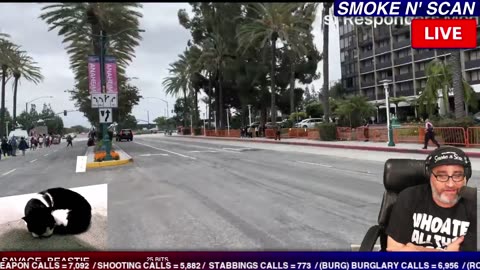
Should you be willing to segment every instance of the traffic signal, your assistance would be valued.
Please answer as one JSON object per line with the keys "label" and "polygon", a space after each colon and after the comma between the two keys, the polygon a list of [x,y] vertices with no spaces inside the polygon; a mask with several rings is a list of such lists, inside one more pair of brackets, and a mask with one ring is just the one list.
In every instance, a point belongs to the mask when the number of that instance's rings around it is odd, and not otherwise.
{"label": "traffic signal", "polygon": [[64,116],[67,116],[67,110],[64,110]]}

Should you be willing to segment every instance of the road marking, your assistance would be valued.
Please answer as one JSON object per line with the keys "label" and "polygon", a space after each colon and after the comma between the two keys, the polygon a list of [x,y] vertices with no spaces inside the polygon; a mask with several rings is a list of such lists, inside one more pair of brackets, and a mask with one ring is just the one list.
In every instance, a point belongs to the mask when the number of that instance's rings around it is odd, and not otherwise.
{"label": "road marking", "polygon": [[134,142],[134,143],[148,147],[150,147],[150,148],[162,151],[169,153],[186,158],[192,159],[195,160],[197,159],[194,157],[187,156],[182,154],[171,151],[164,149],[159,148],[149,145],[137,142]]}
{"label": "road marking", "polygon": [[138,155],[143,157],[156,156],[168,156],[168,154],[141,154],[143,155]]}
{"label": "road marking", "polygon": [[313,165],[320,166],[324,167],[333,168],[333,166],[324,164],[315,163],[300,161],[296,161],[296,162],[304,164]]}
{"label": "road marking", "polygon": [[216,153],[219,151],[207,150],[196,150],[192,151],[188,151],[191,153]]}
{"label": "road marking", "polygon": [[13,169],[9,171],[2,174],[2,176],[8,175],[9,174],[17,170],[18,169]]}
{"label": "road marking", "polygon": [[44,155],[45,157],[49,155],[49,153],[48,153]]}
{"label": "road marking", "polygon": [[31,160],[30,163],[33,163],[37,161],[37,159],[33,159],[35,160]]}

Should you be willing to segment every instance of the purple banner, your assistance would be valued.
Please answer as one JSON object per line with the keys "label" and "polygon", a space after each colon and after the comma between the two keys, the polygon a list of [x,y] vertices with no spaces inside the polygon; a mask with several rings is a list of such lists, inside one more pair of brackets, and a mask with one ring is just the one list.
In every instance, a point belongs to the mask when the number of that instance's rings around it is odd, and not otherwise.
{"label": "purple banner", "polygon": [[117,80],[117,70],[116,59],[112,56],[105,56],[105,69],[106,89],[106,93],[109,94],[116,94],[118,93]]}
{"label": "purple banner", "polygon": [[100,62],[100,58],[97,56],[89,56],[88,59],[88,70],[89,90],[90,94],[99,94],[102,92],[101,89],[101,79]]}

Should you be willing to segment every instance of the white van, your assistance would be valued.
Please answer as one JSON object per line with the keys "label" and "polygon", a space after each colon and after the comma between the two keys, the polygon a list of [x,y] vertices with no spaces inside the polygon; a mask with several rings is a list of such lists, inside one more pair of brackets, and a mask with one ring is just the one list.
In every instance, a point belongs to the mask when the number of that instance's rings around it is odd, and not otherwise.
{"label": "white van", "polygon": [[16,129],[12,131],[9,134],[8,139],[10,140],[14,135],[16,138],[18,142],[22,136],[23,137],[24,137],[27,142],[28,143],[29,143],[29,139],[28,132],[25,130],[20,129]]}

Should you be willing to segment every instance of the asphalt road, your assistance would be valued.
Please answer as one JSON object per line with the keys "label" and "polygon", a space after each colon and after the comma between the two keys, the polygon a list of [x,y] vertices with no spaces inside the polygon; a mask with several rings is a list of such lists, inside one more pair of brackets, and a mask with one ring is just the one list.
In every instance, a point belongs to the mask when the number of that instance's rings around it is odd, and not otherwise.
{"label": "asphalt road", "polygon": [[382,176],[385,159],[396,157],[425,158],[419,155],[374,152],[253,143],[209,141],[152,135],[148,136],[136,136],[133,142],[115,143],[134,158],[134,163],[124,166],[89,170],[85,173],[75,173],[76,156],[85,154],[87,143],[74,141],[74,148],[66,149],[64,144],[36,152],[31,150],[26,157],[19,157],[0,161],[0,196],[15,195],[34,192],[54,186],[76,187],[107,183],[109,192],[108,220],[109,224],[109,249],[116,250],[343,250],[349,250],[351,244],[359,244],[369,227],[376,223],[383,191]]}

